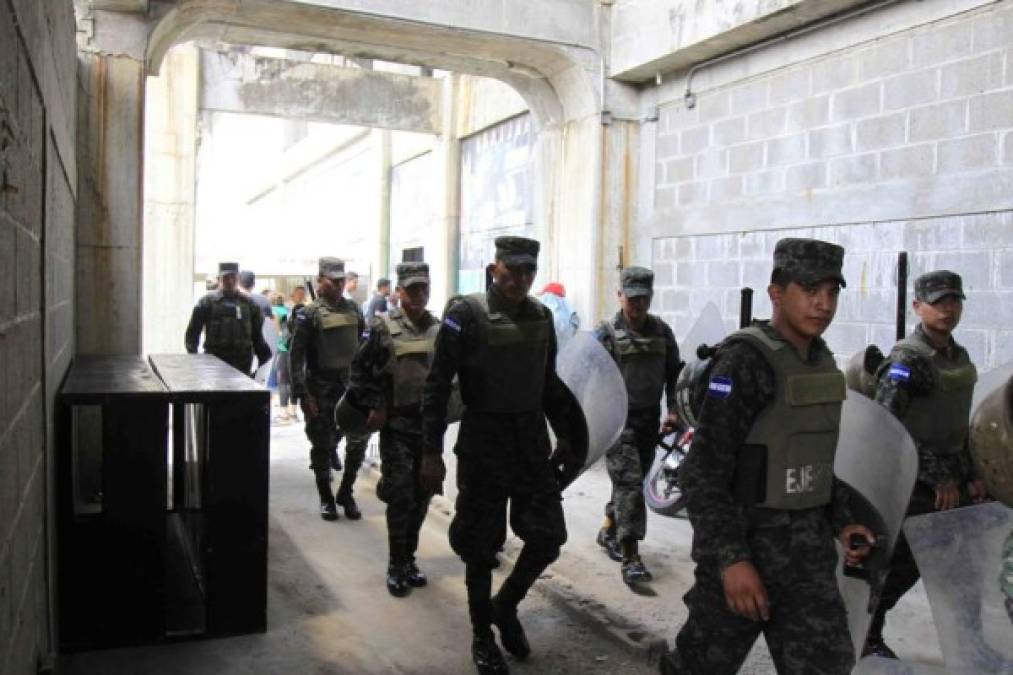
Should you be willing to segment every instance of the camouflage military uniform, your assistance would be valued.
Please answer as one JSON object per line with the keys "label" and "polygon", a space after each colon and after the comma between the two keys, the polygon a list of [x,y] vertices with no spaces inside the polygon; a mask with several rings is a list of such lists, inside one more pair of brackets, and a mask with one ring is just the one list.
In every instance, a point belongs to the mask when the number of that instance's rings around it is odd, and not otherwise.
{"label": "camouflage military uniform", "polygon": [[[646,531],[646,512],[643,494],[643,481],[654,460],[658,437],[660,396],[664,393],[671,409],[674,405],[674,390],[680,367],[679,351],[671,328],[658,316],[648,315],[645,324],[639,332],[629,328],[620,310],[607,325],[604,321],[595,331],[595,335],[620,365],[630,397],[630,404],[625,427],[618,442],[606,453],[606,465],[612,484],[612,495],[605,507],[605,517],[616,524],[616,537],[618,541],[643,541]],[[624,360],[616,343],[616,336],[627,334],[635,339],[664,345],[664,352],[644,357],[645,365],[653,372],[649,375],[634,368],[624,368]],[[634,379],[654,381],[639,382]],[[638,389],[647,389],[638,394]]]}
{"label": "camouflage military uniform", "polygon": [[[774,400],[776,385],[773,372],[764,357],[753,346],[736,341],[719,349],[710,372],[710,381],[721,377],[732,384],[728,397],[704,395],[691,452],[682,467],[681,478],[694,531],[692,557],[696,563],[695,584],[683,598],[691,614],[678,636],[665,673],[733,673],[738,670],[759,634],[763,633],[779,673],[850,673],[854,660],[843,602],[839,594],[835,573],[837,560],[834,533],[850,521],[848,508],[849,488],[835,479],[832,506],[793,511],[741,505],[730,489],[737,474],[743,445],[758,415]],[[731,564],[746,560],[754,563],[770,598],[770,620],[762,624],[733,614],[726,606],[720,573]],[[810,349],[810,363],[827,346],[817,338]],[[771,326],[765,325],[762,330],[774,340],[784,340]]]}
{"label": "camouflage military uniform", "polygon": [[[387,420],[380,432],[381,480],[377,488],[378,497],[387,504],[386,514],[391,565],[406,565],[412,562],[418,545],[419,531],[424,521],[432,495],[422,487],[419,481],[419,471],[422,453],[422,423],[420,399],[412,395],[409,403],[403,405],[394,389],[393,371],[397,359],[388,321],[414,337],[423,338],[435,331],[439,320],[427,311],[418,322],[411,322],[398,308],[391,308],[386,319],[379,315],[371,318],[369,337],[352,362],[350,386],[358,403],[370,409],[387,409]],[[427,371],[429,357],[425,357]]]}
{"label": "camouflage military uniform", "polygon": [[243,373],[250,374],[254,352],[260,365],[271,359],[271,350],[264,340],[260,327],[264,317],[258,306],[247,296],[237,291],[231,295],[227,295],[221,290],[215,290],[202,297],[194,308],[185,335],[185,346],[188,353],[197,353],[202,331],[207,328],[204,344],[205,352],[216,356]]}
{"label": "camouflage military uniform", "polygon": [[[343,314],[352,318],[357,337],[362,335],[365,327],[363,317],[355,304],[340,297],[333,305],[323,298],[319,298],[297,312],[290,347],[292,394],[295,399],[304,399],[308,394],[316,400],[319,412],[315,417],[306,416],[305,432],[311,443],[310,466],[316,476],[318,490],[321,494],[322,504],[330,499],[331,456],[341,439],[341,433],[334,423],[334,409],[345,390],[349,375],[347,366],[334,368],[322,367],[320,349],[322,328],[320,322],[321,315]],[[344,498],[351,497],[355,478],[364,458],[367,438],[350,438],[346,442],[346,457],[343,475],[336,497],[340,504]],[[357,344],[347,346],[347,362],[350,363]]]}

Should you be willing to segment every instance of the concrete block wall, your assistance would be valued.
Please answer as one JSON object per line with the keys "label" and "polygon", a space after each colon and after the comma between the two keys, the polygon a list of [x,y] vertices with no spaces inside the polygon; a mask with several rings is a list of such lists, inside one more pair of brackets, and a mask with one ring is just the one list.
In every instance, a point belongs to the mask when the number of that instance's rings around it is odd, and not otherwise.
{"label": "concrete block wall", "polygon": [[[1013,70],[1013,4],[1000,3],[873,39],[700,93],[694,108],[677,99],[662,106],[657,135],[652,259],[669,285],[660,288],[658,311],[675,319],[678,334],[684,334],[693,313],[709,300],[715,300],[731,323],[737,315],[737,290],[742,284],[756,287],[758,315],[767,313],[765,294],[774,242],[782,236],[817,236],[846,245],[849,286],[828,339],[839,356],[848,355],[868,342],[892,344],[895,253],[910,251],[913,277],[932,268],[949,268],[964,275],[969,292],[960,337],[981,367],[990,368],[1013,357]],[[848,31],[846,25],[827,30]]]}
{"label": "concrete block wall", "polygon": [[50,628],[52,463],[51,422],[53,397],[73,354],[73,276],[75,155],[73,122],[76,75],[75,24],[71,0],[42,2],[0,1],[0,672],[13,675],[34,673],[54,650]]}

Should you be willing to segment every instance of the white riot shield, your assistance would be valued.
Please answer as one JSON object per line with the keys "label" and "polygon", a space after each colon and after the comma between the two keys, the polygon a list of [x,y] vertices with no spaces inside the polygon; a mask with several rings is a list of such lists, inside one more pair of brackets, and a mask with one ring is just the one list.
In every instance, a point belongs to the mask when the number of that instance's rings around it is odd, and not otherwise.
{"label": "white riot shield", "polygon": [[264,339],[271,351],[272,357],[267,363],[259,365],[255,373],[254,378],[259,384],[266,384],[272,368],[276,352],[279,335],[271,316],[266,316],[262,325],[262,334]]}
{"label": "white riot shield", "polygon": [[1004,372],[999,372],[997,376],[991,376],[996,370],[988,372],[980,379],[975,389],[975,398],[981,393],[984,397],[973,407],[970,429],[970,447],[976,470],[986,484],[989,494],[1008,506],[1013,506],[1013,377],[1003,378]]}
{"label": "white riot shield", "polygon": [[979,406],[985,399],[998,389],[1006,385],[1013,376],[1013,360],[980,375],[975,387],[972,400],[971,411],[972,417]]}
{"label": "white riot shield", "polygon": [[590,467],[604,455],[607,449],[617,441],[625,425],[628,405],[628,397],[622,376],[615,362],[590,331],[580,331],[571,338],[557,356],[557,373],[575,397],[584,415],[587,428],[588,446],[587,458],[582,471]]}
{"label": "white riot shield", "polygon": [[719,310],[713,302],[708,302],[701,311],[693,325],[680,345],[680,357],[688,364],[698,360],[696,352],[698,347],[702,344],[714,346],[725,338],[727,330]]}
{"label": "white riot shield", "polygon": [[866,526],[877,536],[877,545],[863,566],[868,578],[856,578],[842,574],[842,566],[838,565],[838,584],[847,609],[849,626],[856,652],[856,658],[860,656],[873,611],[888,570],[888,563],[905,514],[917,474],[918,460],[915,444],[902,424],[882,406],[855,392],[850,391],[843,405],[839,437],[833,470],[837,477],[851,486],[859,495],[852,507],[857,522]]}
{"label": "white riot shield", "polygon": [[999,503],[995,502],[912,517],[905,522],[904,532],[914,555],[927,593],[947,672],[954,675],[993,673],[1013,674],[1013,619],[1009,616],[1005,605],[1007,596],[1003,591],[1004,546],[1013,529],[1013,510]]}

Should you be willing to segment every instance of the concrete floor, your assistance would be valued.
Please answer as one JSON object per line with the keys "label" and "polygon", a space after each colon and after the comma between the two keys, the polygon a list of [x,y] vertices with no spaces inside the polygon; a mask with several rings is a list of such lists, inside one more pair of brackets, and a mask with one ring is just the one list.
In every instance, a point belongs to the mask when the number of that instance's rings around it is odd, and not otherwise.
{"label": "concrete floor", "polygon": [[[382,503],[375,498],[375,473],[364,469],[356,488],[363,521],[327,523],[317,517],[315,493],[307,466],[307,446],[300,424],[273,428],[270,501],[268,631],[261,635],[77,654],[61,658],[58,672],[71,675],[130,674],[393,673],[473,673],[469,652],[470,636],[461,564],[448,547],[446,533],[455,488],[452,478],[446,483],[446,496],[435,501],[420,544],[419,563],[430,578],[429,588],[415,590],[407,599],[394,599],[385,591],[386,537]],[[522,616],[535,652],[526,663],[510,662],[516,673],[656,673],[648,662],[663,639],[670,641],[687,614],[681,598],[692,582],[689,549],[692,533],[688,522],[649,514],[647,539],[641,553],[656,579],[646,593],[634,594],[620,581],[618,565],[607,558],[593,542],[611,486],[600,463],[575,482],[563,496],[570,538],[563,553],[522,606]],[[886,637],[901,656],[936,665],[942,662],[926,598],[920,584],[895,610]],[[758,674],[775,672],[761,639],[740,672]],[[520,543],[511,537],[503,554],[507,560],[516,555]],[[448,459],[452,463],[453,427],[447,439]],[[498,585],[505,575],[499,570],[494,583]]]}

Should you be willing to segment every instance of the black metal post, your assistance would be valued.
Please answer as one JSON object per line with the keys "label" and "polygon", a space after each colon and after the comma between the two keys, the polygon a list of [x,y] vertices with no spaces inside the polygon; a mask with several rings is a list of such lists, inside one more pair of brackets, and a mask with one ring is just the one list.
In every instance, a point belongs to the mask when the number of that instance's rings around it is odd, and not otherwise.
{"label": "black metal post", "polygon": [[740,292],[740,309],[739,328],[746,328],[751,324],[753,315],[752,307],[753,293],[753,289],[749,287],[743,287]]}
{"label": "black metal post", "polygon": [[904,338],[906,333],[906,318],[908,267],[908,253],[903,251],[898,254],[897,275],[897,295],[896,318],[896,339],[900,340]]}

